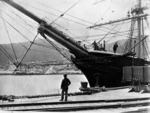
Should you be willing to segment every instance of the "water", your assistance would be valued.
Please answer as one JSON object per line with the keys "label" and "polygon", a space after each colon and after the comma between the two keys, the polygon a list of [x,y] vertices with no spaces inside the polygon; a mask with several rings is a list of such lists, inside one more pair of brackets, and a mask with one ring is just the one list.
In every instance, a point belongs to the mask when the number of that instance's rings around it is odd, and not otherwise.
{"label": "water", "polygon": [[[60,93],[60,85],[63,78],[63,75],[23,75],[25,76],[21,75],[1,75],[0,78],[0,95],[13,95],[17,96],[30,95],[38,95],[47,94]],[[81,82],[83,81],[87,81],[86,77],[83,75],[68,75],[69,80],[70,78],[71,84],[69,87],[69,92],[78,92],[80,87],[81,87]]]}

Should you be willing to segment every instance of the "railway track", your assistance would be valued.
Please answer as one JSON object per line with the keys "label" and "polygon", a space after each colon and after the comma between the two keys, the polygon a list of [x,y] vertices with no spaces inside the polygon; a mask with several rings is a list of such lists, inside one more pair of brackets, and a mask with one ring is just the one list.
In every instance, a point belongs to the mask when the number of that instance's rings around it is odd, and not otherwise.
{"label": "railway track", "polygon": [[134,98],[130,99],[122,99],[104,100],[94,100],[80,101],[76,101],[58,102],[50,102],[28,103],[15,103],[1,104],[0,107],[1,110],[10,111],[77,111],[86,110],[103,109],[120,108],[138,107],[141,106],[150,106],[150,98]]}

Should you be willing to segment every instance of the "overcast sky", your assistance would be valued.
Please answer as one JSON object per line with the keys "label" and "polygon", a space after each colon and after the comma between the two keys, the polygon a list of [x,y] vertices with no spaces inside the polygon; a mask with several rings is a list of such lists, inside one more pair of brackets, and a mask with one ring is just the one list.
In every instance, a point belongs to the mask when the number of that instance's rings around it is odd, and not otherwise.
{"label": "overcast sky", "polygon": [[[56,21],[54,22],[60,25],[61,26],[57,26],[60,30],[62,25],[64,29],[67,29],[77,36],[84,36],[90,34],[91,34],[91,30],[85,28],[96,23],[102,23],[108,21],[117,19],[127,17],[127,12],[131,10],[131,8],[134,8],[137,3],[137,0],[15,0],[13,1],[18,3],[39,17],[44,19],[48,22],[50,23],[55,20],[58,16],[62,14],[61,12],[66,12],[64,16],[63,16],[65,19],[60,18]],[[32,20],[17,11],[13,8],[5,4],[1,3],[0,4],[1,13],[3,16],[3,18],[9,22],[15,27],[20,30],[20,32],[24,34],[31,39],[33,39],[36,33],[36,30],[38,26],[38,24]],[[0,25],[3,27],[0,27],[0,43],[6,43],[10,42],[8,38],[8,35],[6,29],[9,31],[9,36],[14,37],[10,40],[13,42],[18,42],[25,41],[25,39],[23,38],[17,38],[15,37],[20,37],[20,34],[19,34],[11,27],[5,22],[6,26],[5,28],[5,26],[2,18],[0,18]],[[142,4],[145,5],[149,6],[150,4],[150,0],[141,0],[145,3]],[[34,27],[32,30],[29,25],[27,26],[26,22]],[[72,20],[78,23],[75,23],[71,22],[67,20],[66,19]],[[21,19],[22,19],[26,20],[25,21],[24,23]],[[80,18],[80,20],[75,18],[74,17]],[[73,7],[71,7],[75,4],[77,4]],[[95,35],[97,31],[94,31]],[[72,16],[70,16],[66,15],[68,14]],[[18,23],[21,24],[21,25],[18,25]],[[22,24],[22,26],[26,28],[21,27]],[[69,10],[67,9],[72,8]],[[28,32],[29,29],[30,32]],[[12,18],[9,17],[11,16]],[[83,24],[85,25],[80,25]]]}

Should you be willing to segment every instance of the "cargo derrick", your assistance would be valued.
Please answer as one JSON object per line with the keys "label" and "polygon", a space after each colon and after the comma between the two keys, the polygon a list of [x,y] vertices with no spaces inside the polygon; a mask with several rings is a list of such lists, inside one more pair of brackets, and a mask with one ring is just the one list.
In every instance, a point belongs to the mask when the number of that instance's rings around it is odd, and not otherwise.
{"label": "cargo derrick", "polygon": [[[1,0],[7,3],[13,7],[26,15],[31,18],[35,21],[40,24],[38,31],[48,42],[50,41],[48,37],[46,36],[48,36],[64,46],[69,49],[70,53],[72,53],[73,54],[71,58],[72,62],[82,71],[88,80],[89,83],[91,87],[98,86],[103,86],[110,87],[123,85],[122,83],[123,67],[126,66],[132,66],[133,64],[133,58],[134,60],[134,65],[137,66],[142,66],[146,64],[150,64],[150,63],[140,58],[134,58],[130,55],[132,55],[132,53],[119,54],[111,53],[103,51],[88,51],[79,45],[68,36],[43,20],[39,18],[19,5],[15,3],[11,0]],[[142,17],[148,16],[146,15],[142,15]],[[135,17],[133,18],[137,18],[139,17]]]}

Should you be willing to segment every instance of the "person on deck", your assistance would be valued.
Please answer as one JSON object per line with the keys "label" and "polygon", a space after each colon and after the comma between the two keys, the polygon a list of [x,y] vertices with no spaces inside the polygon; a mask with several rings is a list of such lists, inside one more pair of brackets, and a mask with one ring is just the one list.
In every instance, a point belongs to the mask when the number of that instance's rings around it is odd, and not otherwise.
{"label": "person on deck", "polygon": [[117,42],[116,42],[113,47],[114,54],[115,53],[116,53],[118,46]]}
{"label": "person on deck", "polygon": [[61,88],[62,90],[61,97],[60,101],[63,101],[64,100],[64,96],[65,94],[65,101],[67,101],[68,93],[68,87],[71,83],[69,79],[67,78],[67,74],[64,74],[64,78],[61,83]]}

